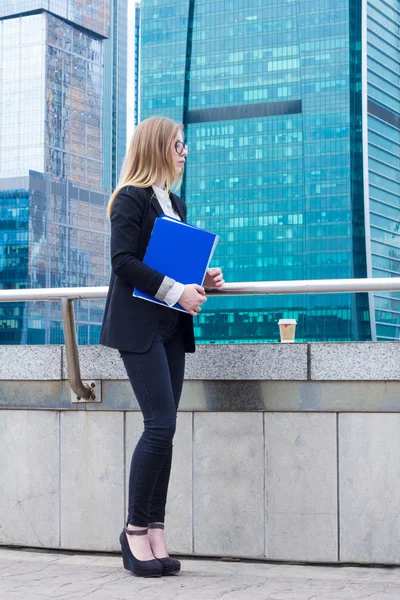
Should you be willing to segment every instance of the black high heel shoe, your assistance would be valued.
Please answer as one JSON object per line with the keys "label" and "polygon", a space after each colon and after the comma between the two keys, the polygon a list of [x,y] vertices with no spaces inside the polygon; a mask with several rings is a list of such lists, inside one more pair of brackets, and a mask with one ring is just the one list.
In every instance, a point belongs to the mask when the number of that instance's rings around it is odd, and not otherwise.
{"label": "black high heel shoe", "polygon": [[163,566],[158,559],[154,559],[145,561],[139,560],[132,553],[127,539],[127,535],[145,535],[148,533],[148,529],[138,530],[130,530],[125,527],[120,536],[120,542],[124,567],[138,577],[160,577],[163,573]]}
{"label": "black high heel shoe", "polygon": [[[169,557],[162,558],[156,558],[161,564],[163,568],[163,575],[170,575],[175,574],[179,572],[181,568],[181,564],[179,560]],[[152,523],[148,525],[148,529],[164,529],[164,523]]]}

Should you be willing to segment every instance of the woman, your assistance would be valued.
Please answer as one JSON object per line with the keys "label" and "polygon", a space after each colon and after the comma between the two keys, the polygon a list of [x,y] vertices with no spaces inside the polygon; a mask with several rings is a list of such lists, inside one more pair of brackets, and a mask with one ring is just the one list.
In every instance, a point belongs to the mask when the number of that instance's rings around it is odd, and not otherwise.
{"label": "woman", "polygon": [[[176,415],[183,384],[185,352],[194,352],[193,316],[197,315],[206,299],[204,288],[196,284],[184,285],[148,267],[142,262],[156,217],[164,213],[186,222],[186,207],[182,200],[170,191],[173,185],[181,181],[188,150],[183,138],[182,126],[167,118],[151,117],[140,124],[134,132],[119,183],[109,202],[108,213],[111,223],[111,255],[112,273],[106,305],[100,343],[119,350],[144,418],[144,431],[133,454],[129,482],[129,502],[127,524],[120,537],[124,566],[137,576],[149,577],[180,572],[180,562],[168,556],[164,535],[165,508],[172,458],[172,442],[176,425]],[[209,269],[204,282],[207,287],[223,288],[222,269]],[[134,286],[167,303],[168,307],[131,296]],[[178,301],[187,314],[170,308]]]}

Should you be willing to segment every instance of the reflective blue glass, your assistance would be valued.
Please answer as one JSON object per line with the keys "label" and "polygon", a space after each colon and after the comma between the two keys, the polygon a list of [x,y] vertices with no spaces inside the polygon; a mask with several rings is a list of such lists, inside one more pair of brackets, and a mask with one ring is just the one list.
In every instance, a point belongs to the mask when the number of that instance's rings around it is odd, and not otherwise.
{"label": "reflective blue glass", "polygon": [[[361,56],[361,2],[297,0],[194,0],[142,0],[141,118],[160,113],[184,123],[190,150],[182,193],[188,205],[189,218],[196,225],[218,232],[220,239],[214,262],[223,267],[227,281],[253,281],[366,277],[366,249],[364,215],[362,163]],[[371,338],[368,298],[364,295],[340,295],[212,298],[196,322],[197,339],[202,342],[274,341],[278,339],[277,320],[281,317],[297,317],[299,340],[362,340]]]}
{"label": "reflective blue glass", "polygon": [[[52,177],[33,172],[25,179],[23,189],[15,188],[0,192],[0,289],[15,289],[47,287],[92,286],[104,285],[108,275],[108,228],[104,218],[108,195],[103,192],[92,192],[64,180],[54,181]],[[0,344],[39,343],[63,343],[61,310],[59,302],[37,302],[24,304],[0,304]],[[101,326],[103,301],[92,301],[75,304],[79,343],[98,343],[97,329],[85,334],[89,325]],[[8,180],[9,185],[22,182],[19,178]]]}
{"label": "reflective blue glass", "polygon": [[[367,41],[368,65],[368,96],[370,113],[368,117],[368,169],[369,185],[371,266],[373,275],[383,277],[400,277],[400,85],[400,29],[399,25],[400,3],[396,0],[389,2],[382,0],[368,0]],[[400,340],[400,304],[396,299],[399,295],[393,292],[374,294],[372,299],[375,307],[376,340]]]}
{"label": "reflective blue glass", "polygon": [[104,87],[103,116],[102,125],[104,158],[103,169],[103,187],[108,190],[112,190],[116,187],[126,151],[126,133],[127,123],[126,119],[127,107],[127,40],[128,0],[110,0],[111,16],[110,34],[108,39],[104,41]]}
{"label": "reflective blue glass", "polygon": [[[0,287],[4,289],[106,285],[109,276],[108,227],[105,212],[109,193],[102,188],[103,173],[122,152],[117,143],[122,139],[125,146],[125,116],[118,115],[118,127],[114,126],[113,145],[109,157],[103,157],[104,63],[104,35],[109,34],[109,0],[99,3],[57,0],[48,0],[43,12],[43,2],[32,0],[3,0],[0,9],[0,121],[2,128],[0,144]],[[10,344],[29,343],[63,343],[60,307],[58,302],[2,305],[0,307],[0,343]],[[90,302],[75,306],[79,343],[98,343],[103,302]],[[122,33],[120,37],[120,56],[125,55]],[[124,103],[117,101],[114,106],[124,108]],[[111,69],[118,80],[118,69]],[[127,3],[119,2],[120,10]],[[111,76],[110,86],[116,85]],[[31,10],[36,13],[19,14]]]}
{"label": "reflective blue glass", "polygon": [[141,5],[138,1],[135,4],[135,54],[134,77],[134,125],[136,126],[139,122],[139,114],[140,110],[139,103],[139,94],[140,84],[139,77],[141,57],[140,54],[141,21]]}
{"label": "reflective blue glass", "polygon": [[0,18],[14,16],[33,11],[45,10],[59,17],[63,18],[103,37],[107,37],[109,32],[110,14],[110,0],[102,0],[99,2],[82,2],[82,0],[1,0],[0,11]]}

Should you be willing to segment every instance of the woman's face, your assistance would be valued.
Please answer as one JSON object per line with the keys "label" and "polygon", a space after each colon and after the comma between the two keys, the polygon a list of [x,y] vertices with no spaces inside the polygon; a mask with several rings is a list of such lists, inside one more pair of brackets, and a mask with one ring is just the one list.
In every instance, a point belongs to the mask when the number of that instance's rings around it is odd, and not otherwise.
{"label": "woman's face", "polygon": [[188,154],[188,149],[184,142],[182,131],[178,131],[177,135],[174,142],[172,150],[172,158],[177,174],[181,173],[185,163],[186,158]]}

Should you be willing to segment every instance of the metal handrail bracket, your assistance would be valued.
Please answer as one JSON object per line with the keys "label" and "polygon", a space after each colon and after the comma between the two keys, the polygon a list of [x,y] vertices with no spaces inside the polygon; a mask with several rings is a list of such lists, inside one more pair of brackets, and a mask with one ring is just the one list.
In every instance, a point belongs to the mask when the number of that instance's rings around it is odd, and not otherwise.
{"label": "metal handrail bracket", "polygon": [[97,402],[101,402],[101,381],[95,380],[84,382],[81,378],[78,348],[73,304],[73,300],[66,298],[61,298],[61,303],[64,333],[65,347],[65,351],[67,362],[68,374],[71,390],[71,403]]}
{"label": "metal handrail bracket", "polygon": [[[73,305],[73,301],[78,300],[102,299],[107,297],[108,287],[73,288],[40,288],[30,289],[0,290],[0,302],[49,301],[60,301],[61,303],[69,383],[71,388],[71,402],[75,403],[94,402],[101,402],[101,381],[97,380],[82,381],[81,376]],[[225,284],[223,290],[207,289],[207,294],[213,296],[267,295],[274,294],[348,293],[359,292],[400,291],[400,277],[394,278],[387,278],[289,281],[254,282],[238,282]]]}

